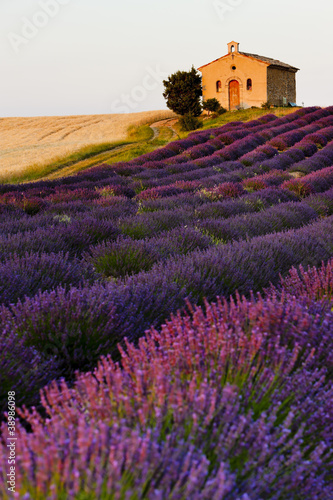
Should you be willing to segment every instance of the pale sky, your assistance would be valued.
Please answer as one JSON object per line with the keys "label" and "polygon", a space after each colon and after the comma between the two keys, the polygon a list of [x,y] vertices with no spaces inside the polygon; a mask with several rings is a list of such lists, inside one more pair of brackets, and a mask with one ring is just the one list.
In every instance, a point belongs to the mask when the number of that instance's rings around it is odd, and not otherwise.
{"label": "pale sky", "polygon": [[189,70],[192,65],[198,67],[226,54],[228,41],[240,42],[240,51],[254,53],[278,59],[299,68],[297,75],[297,103],[307,106],[317,105],[324,106],[333,105],[332,91],[333,75],[333,0],[273,0],[94,0],[0,0],[0,116],[31,116],[111,113],[116,112],[135,112],[165,108],[162,80],[177,70]]}

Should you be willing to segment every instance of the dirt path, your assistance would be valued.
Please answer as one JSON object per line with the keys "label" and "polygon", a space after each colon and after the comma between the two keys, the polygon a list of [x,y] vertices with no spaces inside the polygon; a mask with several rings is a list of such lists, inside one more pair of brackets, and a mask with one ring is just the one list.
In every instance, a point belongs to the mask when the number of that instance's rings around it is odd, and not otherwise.
{"label": "dirt path", "polygon": [[171,118],[173,119],[161,120],[156,122],[150,125],[150,127],[154,132],[154,136],[152,140],[156,139],[159,135],[160,131],[160,129],[165,127],[169,128],[172,132],[172,136],[171,140],[175,139],[178,135],[177,131],[174,129],[174,125],[177,123],[178,119]]}
{"label": "dirt path", "polygon": [[150,127],[152,130],[154,135],[153,136],[149,141],[150,142],[151,142],[158,138],[159,134],[160,134],[160,130],[159,128],[152,125],[150,125]]}

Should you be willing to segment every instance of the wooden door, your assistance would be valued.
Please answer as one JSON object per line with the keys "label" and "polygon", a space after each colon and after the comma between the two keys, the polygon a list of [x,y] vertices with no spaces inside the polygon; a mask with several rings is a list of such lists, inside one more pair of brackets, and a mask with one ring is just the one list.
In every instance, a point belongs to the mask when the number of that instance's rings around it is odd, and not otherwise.
{"label": "wooden door", "polygon": [[229,109],[231,110],[236,109],[236,107],[240,105],[240,95],[239,82],[236,80],[231,80],[229,84]]}

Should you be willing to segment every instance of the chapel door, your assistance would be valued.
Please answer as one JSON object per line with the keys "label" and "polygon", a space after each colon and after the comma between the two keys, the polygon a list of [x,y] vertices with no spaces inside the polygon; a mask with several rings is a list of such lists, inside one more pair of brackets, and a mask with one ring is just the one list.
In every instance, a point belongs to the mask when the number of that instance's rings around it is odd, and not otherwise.
{"label": "chapel door", "polygon": [[240,105],[240,93],[239,82],[236,80],[231,80],[229,84],[229,109],[231,110],[236,109],[236,107]]}

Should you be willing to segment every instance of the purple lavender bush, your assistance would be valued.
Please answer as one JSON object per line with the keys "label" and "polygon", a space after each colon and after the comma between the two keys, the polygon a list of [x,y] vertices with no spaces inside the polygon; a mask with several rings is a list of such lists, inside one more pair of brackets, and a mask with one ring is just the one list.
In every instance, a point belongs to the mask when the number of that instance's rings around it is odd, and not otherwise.
{"label": "purple lavender bush", "polygon": [[40,291],[52,290],[60,285],[68,289],[70,285],[77,286],[86,283],[92,283],[98,279],[98,275],[91,265],[77,259],[70,260],[68,254],[60,253],[56,254],[53,253],[49,254],[42,253],[40,254],[28,253],[21,257],[14,255],[0,264],[0,303],[7,305],[11,303],[15,303],[26,296],[33,296]]}
{"label": "purple lavender bush", "polygon": [[0,185],[0,411],[5,412],[8,389],[16,392],[19,411],[16,465],[17,494],[9,496],[7,488],[7,430],[4,422],[0,437],[0,497],[41,500],[109,498],[259,500],[332,499],[333,399],[332,273],[333,243],[333,108],[304,108],[280,118],[271,114],[245,123],[235,121],[213,129],[199,130],[131,161],[99,165],[66,178],[13,185]]}
{"label": "purple lavender bush", "polygon": [[[123,495],[156,498],[156,491],[163,498],[171,498],[222,499],[279,498],[286,493],[289,498],[330,498],[331,487],[333,387],[329,369],[332,365],[332,313],[328,310],[322,312],[323,321],[317,320],[318,304],[305,304],[301,301],[258,297],[250,301],[239,297],[236,303],[219,300],[202,308],[189,306],[190,313],[172,318],[158,331],[152,328],[136,347],[128,341],[121,353],[121,363],[115,363],[109,358],[103,358],[93,373],[77,374],[74,386],[70,387],[65,381],[55,382],[43,391],[42,401],[47,418],[41,418],[36,410],[19,412],[33,431],[28,433],[22,425],[18,424],[17,469],[17,484],[22,496],[56,498],[65,490],[68,499],[89,494],[104,498]],[[7,451],[4,440],[0,448],[0,488],[4,490]],[[2,431],[5,439],[7,431],[3,425]],[[328,363],[323,367],[323,357]]]}

